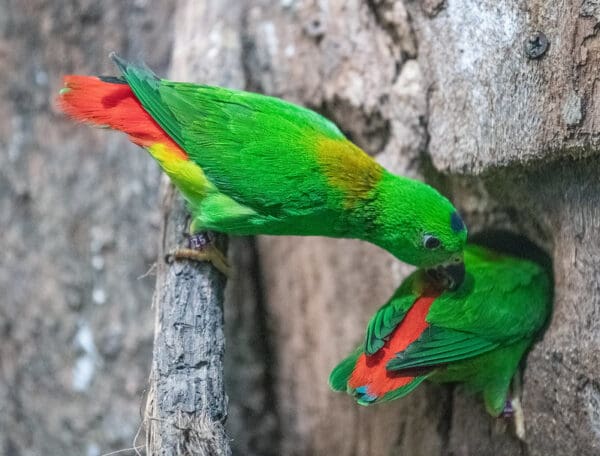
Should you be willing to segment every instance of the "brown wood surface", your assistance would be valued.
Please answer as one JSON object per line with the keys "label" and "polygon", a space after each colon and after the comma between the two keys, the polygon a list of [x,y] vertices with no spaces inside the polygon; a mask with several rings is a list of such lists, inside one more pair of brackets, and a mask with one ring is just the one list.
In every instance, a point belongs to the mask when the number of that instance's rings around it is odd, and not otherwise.
{"label": "brown wood surface", "polygon": [[53,104],[65,73],[114,74],[115,68],[107,57],[113,49],[132,56],[145,54],[147,63],[161,73],[167,70],[172,47],[172,1],[70,0],[1,0],[0,9],[0,211],[0,454],[9,456],[36,455],[92,456],[144,444],[142,439],[134,440],[141,423],[152,348],[153,315],[150,307],[153,287],[152,265],[156,260],[160,222],[158,215],[160,170],[143,151],[129,143],[124,136],[75,124],[58,113]]}
{"label": "brown wood surface", "polygon": [[[155,329],[152,369],[149,382],[149,393],[145,416],[147,455],[165,456],[174,455],[224,456],[232,454],[223,426],[227,416],[227,402],[224,386],[223,363],[225,339],[223,324],[223,302],[225,277],[209,263],[185,260],[166,262],[162,259],[186,243],[184,235],[189,224],[189,216],[183,200],[167,182],[162,207],[164,224],[158,262],[156,287],[153,306],[156,310]],[[214,243],[222,249],[226,245],[217,238]]]}
{"label": "brown wood surface", "polygon": [[[232,258],[237,263],[225,306],[227,319],[226,380],[230,395],[230,432],[233,454],[262,455],[595,455],[600,452],[599,326],[600,240],[597,80],[599,8],[594,1],[328,0],[233,0],[158,2],[39,1],[0,2],[0,90],[6,103],[0,105],[0,187],[1,235],[0,287],[8,292],[0,304],[0,408],[0,450],[10,454],[97,454],[131,445],[137,426],[150,353],[152,280],[137,280],[155,259],[159,224],[157,167],[117,136],[59,122],[48,101],[64,71],[114,73],[105,55],[115,49],[129,57],[141,56],[162,75],[172,52],[172,78],[244,88],[279,96],[315,109],[335,120],[347,135],[392,171],[428,181],[452,198],[473,232],[501,229],[529,238],[551,256],[555,278],[555,310],[546,335],[531,351],[524,373],[525,442],[515,439],[511,426],[487,416],[479,398],[468,396],[458,388],[425,385],[403,400],[376,407],[358,407],[350,398],[327,390],[328,371],[360,341],[367,320],[410,270],[379,249],[356,241],[315,238],[263,238],[233,242]],[[87,390],[73,391],[73,368],[87,352],[85,323],[90,328],[99,366]],[[527,58],[524,42],[541,30],[551,44],[540,59]],[[93,292],[100,287],[107,297],[104,305],[94,304]],[[173,9],[176,27],[167,26]],[[29,433],[16,424],[24,421]]]}

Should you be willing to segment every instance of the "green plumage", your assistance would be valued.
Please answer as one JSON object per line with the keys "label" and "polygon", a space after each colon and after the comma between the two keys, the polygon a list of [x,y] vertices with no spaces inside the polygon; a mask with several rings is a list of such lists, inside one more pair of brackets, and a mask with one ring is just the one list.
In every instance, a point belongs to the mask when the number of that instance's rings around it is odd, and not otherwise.
{"label": "green plumage", "polygon": [[[466,237],[466,229],[449,201],[428,185],[389,173],[346,138],[335,125],[315,112],[272,97],[216,87],[174,82],[158,78],[148,69],[135,66],[114,57],[130,87],[145,109],[201,170],[205,179],[186,180],[186,176],[171,176],[188,201],[193,214],[195,230],[212,230],[235,234],[316,235],[364,239],[386,249],[400,259],[418,266],[431,267],[447,262],[460,262]],[[439,246],[427,249],[424,244],[425,236],[433,236],[440,241]]]}
{"label": "green plumage", "polygon": [[549,275],[544,268],[534,262],[500,254],[482,247],[470,245],[465,248],[466,277],[461,287],[454,291],[445,291],[437,296],[427,311],[420,334],[401,351],[385,354],[372,369],[383,369],[391,375],[405,374],[415,376],[412,382],[398,390],[391,390],[382,396],[381,391],[387,383],[370,372],[354,373],[358,357],[363,353],[372,356],[381,356],[379,351],[393,345],[412,329],[400,326],[419,297],[433,295],[429,281],[422,271],[417,271],[406,279],[393,296],[371,319],[368,325],[364,344],[332,372],[330,383],[333,389],[354,393],[358,386],[350,387],[352,375],[360,379],[361,392],[378,391],[379,395],[370,393],[368,403],[380,402],[403,396],[425,379],[435,382],[462,382],[469,391],[482,392],[488,412],[496,416],[501,412],[507,399],[510,383],[524,354],[532,344],[547,320],[551,310],[551,284]]}

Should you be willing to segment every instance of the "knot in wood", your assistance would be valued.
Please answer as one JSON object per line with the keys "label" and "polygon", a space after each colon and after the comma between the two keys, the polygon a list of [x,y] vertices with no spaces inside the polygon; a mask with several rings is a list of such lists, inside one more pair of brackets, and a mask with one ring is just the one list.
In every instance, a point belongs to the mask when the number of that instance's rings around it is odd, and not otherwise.
{"label": "knot in wood", "polygon": [[326,32],[326,18],[324,14],[318,13],[308,20],[304,25],[304,29],[307,35],[314,38],[321,38]]}
{"label": "knot in wood", "polygon": [[530,59],[537,59],[543,56],[546,52],[549,46],[549,42],[546,36],[543,32],[537,31],[528,37],[525,41],[524,45],[524,49],[526,56]]}

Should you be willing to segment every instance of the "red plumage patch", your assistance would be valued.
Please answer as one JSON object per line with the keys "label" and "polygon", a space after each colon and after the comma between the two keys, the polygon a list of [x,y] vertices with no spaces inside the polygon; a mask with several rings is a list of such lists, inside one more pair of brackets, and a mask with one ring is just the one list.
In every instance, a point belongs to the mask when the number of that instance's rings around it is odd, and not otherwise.
{"label": "red plumage patch", "polygon": [[418,298],[409,310],[402,321],[392,333],[382,348],[375,354],[368,356],[363,353],[358,359],[347,386],[355,389],[362,386],[368,386],[369,395],[380,397],[411,382],[415,378],[406,372],[391,372],[386,369],[386,365],[398,353],[404,350],[422,334],[425,329],[429,326],[425,319],[436,296],[423,296]]}
{"label": "red plumage patch", "polygon": [[183,160],[188,158],[186,152],[177,145],[143,107],[127,84],[123,84],[104,81],[97,77],[90,76],[71,75],[63,77],[66,90],[62,91],[57,101],[59,108],[68,115],[77,120],[122,131],[126,133],[131,141],[143,147],[149,147],[157,143],[163,144],[173,153]]}

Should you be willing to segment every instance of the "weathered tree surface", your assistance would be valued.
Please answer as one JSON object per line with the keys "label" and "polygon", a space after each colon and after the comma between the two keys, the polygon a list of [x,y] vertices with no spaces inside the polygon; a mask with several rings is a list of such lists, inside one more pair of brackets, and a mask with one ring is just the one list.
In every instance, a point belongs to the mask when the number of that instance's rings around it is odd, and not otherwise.
{"label": "weathered tree surface", "polygon": [[[151,394],[146,412],[148,428],[148,455],[223,455],[232,454],[224,426],[227,418],[227,400],[224,384],[224,350],[223,307],[224,277],[212,265],[205,263],[175,262],[168,266],[162,263],[158,270],[155,303],[157,311]],[[228,86],[241,85],[240,44],[230,38],[236,36],[232,26],[239,23],[239,9],[217,1],[202,3],[180,1],[177,6],[175,21],[178,25],[175,36],[171,72],[171,77],[178,80],[195,80]],[[182,199],[174,197],[175,190],[170,185],[164,204],[165,231],[161,253],[166,255],[185,242],[183,235],[189,222]],[[213,39],[206,40],[208,32]]]}
{"label": "weathered tree surface", "polygon": [[[419,61],[426,76],[430,142],[428,150],[438,170],[450,173],[455,189],[454,194],[473,229],[503,227],[524,235],[545,248],[553,260],[555,281],[554,312],[548,331],[530,355],[524,377],[524,405],[527,434],[521,453],[534,455],[563,454],[591,455],[600,453],[600,387],[600,362],[596,348],[600,343],[600,326],[598,322],[600,263],[599,163],[597,156],[600,134],[600,99],[598,89],[599,37],[600,9],[598,3],[586,0],[569,2],[517,1],[495,2],[448,1],[439,11],[427,11],[416,2],[411,4],[419,50]],[[465,417],[473,414],[471,408],[454,407],[450,450],[459,454],[464,447],[472,453],[478,448],[487,448],[488,436],[474,432]],[[504,448],[488,454],[516,454]],[[466,174],[466,178],[454,177],[453,173]]]}
{"label": "weathered tree surface", "polygon": [[[223,326],[223,300],[225,277],[210,264],[188,260],[167,262],[159,260],[154,305],[156,309],[155,334],[152,369],[145,420],[146,426],[147,454],[161,456],[179,455],[222,456],[231,454],[224,428],[224,423],[227,416],[227,401],[224,388],[223,361],[225,340]],[[158,254],[167,259],[169,254],[184,245],[189,216],[182,199],[171,185],[165,181],[165,196],[163,202],[163,223],[162,244]],[[221,248],[225,245],[220,242],[215,242]]]}
{"label": "weathered tree surface", "polygon": [[[357,407],[351,398],[328,391],[327,378],[332,367],[360,341],[369,315],[386,300],[409,269],[375,247],[357,241],[310,238],[258,238],[233,241],[234,284],[226,304],[226,386],[230,394],[229,430],[234,455],[287,455],[594,455],[600,453],[600,325],[600,194],[598,150],[600,113],[596,72],[599,60],[597,2],[584,0],[562,2],[469,0],[228,0],[160,2],[41,2],[0,2],[0,54],[1,95],[10,102],[0,105],[0,135],[3,163],[0,175],[1,229],[0,287],[10,291],[0,303],[2,342],[0,348],[0,447],[8,454],[94,454],[131,445],[137,425],[141,389],[145,386],[150,342],[150,283],[134,279],[154,261],[158,222],[157,167],[116,136],[55,122],[48,100],[64,71],[113,73],[105,53],[115,49],[133,58],[138,53],[163,75],[171,47],[167,21],[176,2],[172,73],[174,79],[221,84],[275,95],[314,108],[336,121],[347,135],[394,172],[427,180],[453,198],[473,233],[499,229],[522,235],[541,246],[551,256],[555,278],[555,310],[547,332],[530,353],[524,375],[525,442],[517,441],[510,427],[486,415],[480,400],[451,387],[423,386],[401,401],[374,407]],[[93,359],[94,379],[80,392],[73,392],[72,374]],[[17,30],[32,30],[25,40]]]}
{"label": "weathered tree surface", "polygon": [[525,442],[517,441],[510,428],[486,416],[480,400],[450,389],[428,387],[397,403],[367,410],[356,408],[348,398],[332,396],[323,382],[334,363],[359,340],[368,316],[401,280],[389,257],[372,248],[349,241],[302,239],[262,239],[259,245],[267,306],[270,311],[278,362],[275,379],[284,454],[492,454],[597,454],[600,449],[599,387],[598,332],[599,225],[598,202],[598,97],[596,90],[598,7],[595,2],[464,2],[454,1],[400,2],[376,0],[316,2],[250,2],[245,30],[250,86],[319,109],[338,122],[348,135],[396,172],[425,178],[454,199],[474,233],[499,228],[525,236],[545,249],[553,261],[556,283],[555,309],[548,332],[531,353],[524,375],[524,404],[527,433]]}
{"label": "weathered tree surface", "polygon": [[142,420],[143,400],[150,366],[153,329],[151,303],[154,278],[145,276],[156,260],[160,222],[158,207],[159,169],[143,151],[129,143],[124,136],[73,124],[56,111],[52,105],[65,73],[114,74],[115,69],[106,55],[114,49],[126,55],[144,55],[148,64],[158,71],[166,71],[172,48],[172,11],[175,1],[0,0],[0,205],[0,454],[10,456],[31,455],[92,456],[131,447]]}
{"label": "weathered tree surface", "polygon": [[558,2],[539,0],[507,0],[500,2],[494,0],[428,1],[429,2],[409,1],[419,48],[419,60],[426,76],[428,91],[428,129],[431,134],[429,152],[438,170],[454,173],[479,174],[498,167],[528,165],[530,161],[549,160],[558,158],[581,159],[595,155],[600,143],[600,94],[597,71],[600,60],[598,26],[600,18],[600,4],[593,0],[577,0]]}

